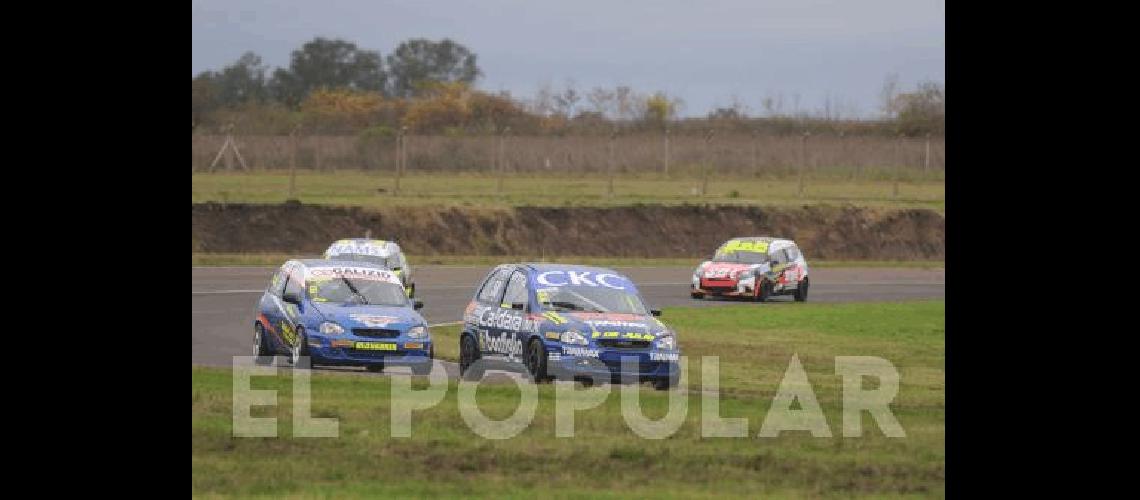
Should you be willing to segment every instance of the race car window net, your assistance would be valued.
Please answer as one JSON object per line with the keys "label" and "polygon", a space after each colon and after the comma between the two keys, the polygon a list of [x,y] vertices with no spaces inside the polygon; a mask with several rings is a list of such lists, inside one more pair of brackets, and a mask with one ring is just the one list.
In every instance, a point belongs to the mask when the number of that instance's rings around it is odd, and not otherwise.
{"label": "race car window net", "polygon": [[714,257],[713,262],[723,262],[744,263],[757,264],[767,262],[769,259],[767,254],[748,251],[734,251],[726,253],[717,253]]}
{"label": "race car window net", "polygon": [[503,285],[506,280],[506,270],[498,270],[487,280],[477,296],[478,301],[486,303],[491,303],[498,299],[503,289]]}
{"label": "race car window net", "polygon": [[547,289],[543,289],[539,296],[544,307],[560,311],[573,311],[610,313],[647,314],[647,310],[638,296],[627,291],[601,287],[577,286],[563,286]]}
{"label": "race car window net", "polygon": [[503,299],[502,304],[508,307],[516,303],[528,304],[527,298],[526,277],[523,273],[516,271],[511,277],[509,282]]}
{"label": "race car window net", "polygon": [[[361,304],[388,306],[403,306],[407,304],[407,297],[402,287],[398,284],[377,280],[355,279],[338,277],[318,280],[310,280],[308,290],[310,298],[315,302],[320,303]],[[359,292],[359,296],[352,289],[353,287]]]}

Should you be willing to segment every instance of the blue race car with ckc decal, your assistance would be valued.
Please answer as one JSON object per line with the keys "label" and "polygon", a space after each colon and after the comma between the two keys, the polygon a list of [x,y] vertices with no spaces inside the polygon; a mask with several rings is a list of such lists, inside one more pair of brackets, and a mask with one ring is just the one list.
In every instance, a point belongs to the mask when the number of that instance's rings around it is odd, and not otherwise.
{"label": "blue race car with ckc decal", "polygon": [[[498,266],[484,279],[465,311],[463,331],[460,338],[460,371],[466,378],[479,378],[486,368],[524,369],[533,380],[541,382],[557,378],[582,380],[589,383],[599,380],[630,379],[653,382],[655,387],[663,390],[676,385],[680,374],[678,362],[680,354],[675,333],[656,318],[661,312],[648,309],[632,280],[609,269],[553,264],[507,264]],[[623,356],[628,364],[623,368]]]}
{"label": "blue race car with ckc decal", "polygon": [[254,348],[258,363],[269,364],[274,355],[283,354],[292,365],[303,356],[310,356],[311,364],[363,366],[372,371],[381,371],[385,365],[409,366],[416,375],[430,373],[434,352],[428,325],[418,312],[423,303],[408,298],[399,277],[382,266],[371,263],[308,259],[287,261],[273,276],[257,307],[255,323]]}

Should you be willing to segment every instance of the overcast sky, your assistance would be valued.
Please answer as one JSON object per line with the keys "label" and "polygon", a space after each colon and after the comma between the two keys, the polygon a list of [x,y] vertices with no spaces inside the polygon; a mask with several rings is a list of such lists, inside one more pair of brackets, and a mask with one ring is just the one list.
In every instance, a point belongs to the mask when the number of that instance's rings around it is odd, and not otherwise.
{"label": "overcast sky", "polygon": [[687,0],[566,0],[558,1],[524,0],[433,1],[353,0],[194,0],[192,24],[192,74],[229,65],[247,50],[257,53],[268,66],[288,66],[290,52],[316,36],[342,38],[386,56],[402,41],[412,37],[451,38],[475,52],[484,75],[476,86],[489,91],[507,90],[517,97],[530,97],[544,83],[560,88],[571,79],[580,91],[599,86],[629,85],[639,92],[664,91],[684,100],[683,115],[702,116],[717,106],[729,106],[735,99],[759,115],[764,97],[784,95],[785,111],[791,112],[798,94],[800,111],[821,109],[826,99],[864,117],[878,113],[880,91],[887,74],[896,73],[903,89],[923,80],[945,81],[945,8],[943,0]]}

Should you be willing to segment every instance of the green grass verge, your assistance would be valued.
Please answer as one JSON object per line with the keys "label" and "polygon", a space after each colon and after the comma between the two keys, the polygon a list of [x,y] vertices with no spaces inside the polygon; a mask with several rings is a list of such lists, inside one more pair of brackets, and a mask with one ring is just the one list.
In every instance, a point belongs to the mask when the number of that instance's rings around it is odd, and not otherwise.
{"label": "green grass verge", "polygon": [[[805,181],[804,195],[800,197],[797,179],[759,179],[747,178],[710,180],[706,197],[698,195],[701,183],[699,179],[668,179],[626,176],[614,180],[614,196],[607,196],[608,181],[602,176],[512,176],[504,180],[502,193],[498,193],[496,177],[471,174],[421,174],[406,176],[402,179],[400,196],[393,196],[394,180],[387,172],[340,171],[333,173],[297,173],[295,197],[304,203],[331,205],[373,207],[400,206],[465,207],[560,206],[622,206],[636,204],[667,204],[704,203],[779,206],[798,206],[806,204],[849,204],[857,206],[900,208],[927,208],[943,211],[945,203],[945,183],[941,180],[912,180],[899,183],[898,197],[893,194],[894,182],[890,180],[872,180],[854,181],[835,178]],[[192,202],[281,203],[288,198],[289,176],[287,172],[262,171],[249,173],[192,173]]]}
{"label": "green grass verge", "polygon": [[[304,255],[275,253],[253,254],[229,253],[202,253],[192,252],[192,266],[278,266],[288,260],[296,258],[320,258],[320,255]],[[695,266],[701,258],[625,258],[603,257],[546,257],[545,262],[568,263],[613,267],[652,267]],[[409,255],[408,260],[414,265],[496,265],[506,262],[523,262],[544,261],[534,256],[479,256],[445,255],[419,256]],[[845,260],[843,261],[810,261],[812,267],[827,268],[874,267],[935,269],[944,267],[944,261],[859,261]]]}
{"label": "green grass verge", "polygon": [[[538,409],[533,424],[513,439],[486,440],[471,432],[459,415],[454,382],[440,405],[414,414],[410,438],[390,438],[390,378],[316,372],[312,378],[312,415],[339,419],[339,438],[292,438],[292,390],[289,370],[281,370],[277,378],[255,378],[252,388],[277,390],[277,407],[258,408],[253,416],[277,416],[280,438],[234,438],[231,431],[231,378],[229,369],[192,367],[192,496],[393,496],[462,495],[502,498],[529,498],[536,495],[572,498],[667,497],[945,496],[945,414],[944,301],[861,304],[776,304],[734,308],[667,308],[661,319],[676,329],[689,362],[689,389],[700,390],[701,356],[720,356],[721,416],[747,418],[749,438],[701,438],[701,395],[691,392],[687,415],[679,431],[665,440],[642,440],[625,425],[616,388],[598,408],[576,412],[574,438],[555,438],[554,387],[540,384]],[[872,418],[863,414],[863,437],[841,437],[841,378],[835,374],[835,356],[882,356],[900,371],[900,390],[890,408],[907,433],[905,438],[886,438]],[[834,438],[815,438],[805,431],[786,432],[776,439],[756,437],[793,353],[801,360]],[[502,419],[513,412],[521,397],[514,384],[483,384],[477,393],[479,407],[491,418]],[[638,392],[647,418],[661,418],[667,409],[667,395],[645,387]],[[438,345],[455,343],[456,328],[435,328],[432,335]],[[439,349],[437,355],[454,358],[454,353]]]}

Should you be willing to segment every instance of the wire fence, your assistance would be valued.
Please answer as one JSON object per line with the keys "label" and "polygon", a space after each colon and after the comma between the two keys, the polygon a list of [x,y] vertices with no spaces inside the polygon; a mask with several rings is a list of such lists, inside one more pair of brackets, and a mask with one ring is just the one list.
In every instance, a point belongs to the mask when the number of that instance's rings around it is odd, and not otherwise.
{"label": "wire fence", "polygon": [[942,179],[946,168],[944,137],[901,137],[825,135],[769,135],[738,133],[673,134],[665,133],[612,134],[592,136],[515,136],[508,133],[482,136],[404,135],[399,132],[391,136],[273,135],[192,135],[193,172],[215,172],[239,169],[252,170],[300,169],[309,171],[364,170],[389,171],[393,174],[463,172],[496,175],[525,174],[568,176],[619,176],[655,174],[672,178],[729,177],[784,177],[793,176],[929,180]]}

